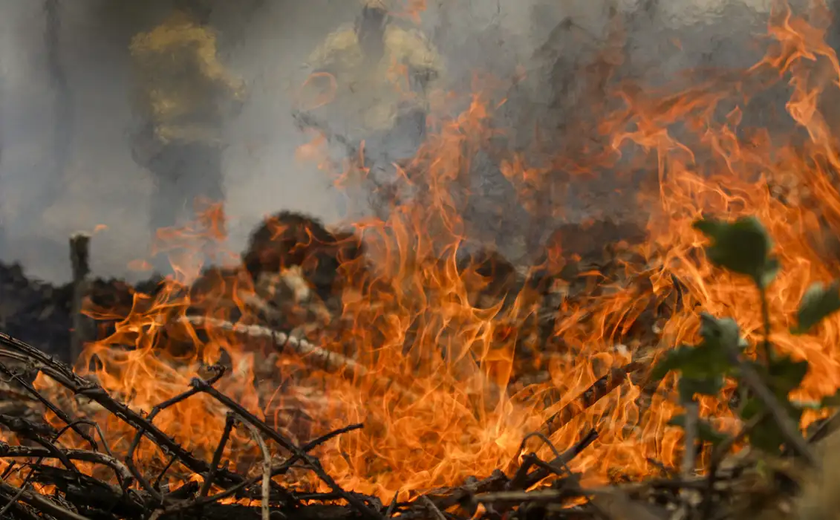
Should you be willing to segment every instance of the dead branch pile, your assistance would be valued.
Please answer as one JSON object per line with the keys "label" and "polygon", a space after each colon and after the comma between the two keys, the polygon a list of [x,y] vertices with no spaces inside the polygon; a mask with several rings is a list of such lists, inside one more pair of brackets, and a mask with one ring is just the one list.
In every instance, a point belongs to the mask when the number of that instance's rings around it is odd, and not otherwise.
{"label": "dead branch pile", "polygon": [[[341,488],[324,470],[315,454],[319,444],[363,426],[355,424],[317,437],[297,423],[293,434],[259,418],[216,387],[231,366],[205,367],[212,376],[193,380],[181,395],[157,405],[150,413],[133,409],[91,380],[77,376],[70,367],[32,346],[0,333],[0,443],[0,516],[18,519],[47,518],[65,519],[232,518],[436,518],[670,518],[726,518],[768,503],[782,512],[794,491],[778,489],[789,468],[783,465],[768,479],[749,458],[716,461],[710,477],[694,477],[663,466],[662,475],[647,482],[585,490],[568,462],[598,439],[595,429],[564,453],[553,448],[552,460],[541,460],[524,442],[521,457],[490,475],[478,475],[457,487],[436,490],[391,504]],[[483,281],[469,292],[474,305],[514,307],[531,297],[538,308],[536,337],[527,338],[517,356],[527,360],[529,354],[579,356],[556,332],[570,321],[586,322],[586,303],[618,289],[636,288],[635,309],[627,324],[613,323],[616,341],[632,340],[633,363],[612,369],[556,413],[531,438],[545,439],[628,380],[642,387],[648,399],[655,389],[646,388],[647,369],[658,343],[656,324],[680,305],[680,284],[675,279],[672,297],[654,296],[644,273],[652,259],[639,259],[618,240],[642,240],[632,232],[602,223],[593,228],[566,227],[554,238],[564,246],[559,257],[547,248],[539,266],[522,270],[492,251],[480,251],[459,265],[459,270],[473,269]],[[257,366],[274,367],[268,356],[294,355],[310,368],[350,379],[379,377],[381,385],[416,400],[415,396],[384,376],[368,374],[364,364],[318,346],[317,333],[297,325],[326,312],[317,323],[336,322],[329,303],[314,297],[302,316],[290,317],[289,313],[301,309],[301,294],[308,286],[304,270],[264,278],[251,296],[228,294],[237,285],[223,282],[244,274],[239,270],[211,269],[189,290],[191,307],[177,319],[195,328],[221,330],[263,347]],[[228,410],[224,433],[209,460],[186,449],[153,423],[161,410],[202,394]],[[93,280],[89,286],[89,301],[122,316],[153,301],[160,287],[155,281],[136,288],[118,281]],[[135,433],[128,453],[114,453],[99,428],[104,414],[130,427]],[[253,441],[253,448],[237,465],[222,460],[240,427]],[[142,442],[155,444],[170,460],[164,467],[139,467],[136,452]],[[521,370],[510,391],[550,376],[536,365]],[[302,470],[315,476],[330,492],[314,493],[311,488],[288,485]],[[205,311],[230,305],[234,299],[252,309],[254,316],[227,312],[222,320]],[[40,373],[70,394],[35,389],[31,381]],[[69,447],[65,437],[70,430],[86,441],[87,447]],[[65,423],[58,431],[43,419],[47,413]],[[511,324],[524,327],[523,317],[511,313]],[[270,375],[256,374],[256,385],[263,379],[273,384]],[[289,421],[305,422],[298,414]]]}
{"label": "dead branch pile", "polygon": [[[760,468],[749,454],[722,458],[731,445],[714,450],[714,471],[703,477],[669,474],[640,483],[585,490],[568,467],[570,461],[599,437],[594,429],[576,445],[546,461],[526,452],[506,473],[500,470],[454,488],[438,489],[403,502],[382,503],[379,499],[341,488],[313,454],[320,444],[363,425],[351,425],[304,443],[293,442],[214,387],[225,374],[219,366],[208,379],[193,379],[183,393],[155,407],[149,414],[136,411],[110,396],[99,385],[76,375],[67,365],[16,339],[0,333],[0,372],[30,410],[52,411],[66,425],[58,431],[33,415],[0,412],[0,424],[9,442],[0,442],[0,459],[7,463],[0,482],[0,517],[16,519],[52,518],[60,520],[178,518],[394,518],[596,518],[635,519],[696,518],[741,518],[760,513],[766,515],[789,513],[799,478],[796,459],[779,460],[770,465],[765,457]],[[202,460],[162,432],[153,422],[160,411],[201,393],[206,395],[228,408],[224,432],[211,460]],[[40,372],[77,397],[91,401],[136,431],[128,454],[114,454],[97,425],[88,418],[68,415],[58,403],[28,383],[34,372]],[[263,455],[252,462],[250,471],[236,471],[221,460],[232,431],[239,425],[247,428]],[[301,469],[311,472],[331,490],[325,494],[280,485],[276,477]],[[135,451],[143,439],[155,444],[171,458],[164,468],[141,468],[136,464]],[[68,449],[61,440],[70,429],[87,442],[87,448]],[[165,474],[177,472],[181,484],[171,489]],[[82,462],[99,470],[81,470]]]}

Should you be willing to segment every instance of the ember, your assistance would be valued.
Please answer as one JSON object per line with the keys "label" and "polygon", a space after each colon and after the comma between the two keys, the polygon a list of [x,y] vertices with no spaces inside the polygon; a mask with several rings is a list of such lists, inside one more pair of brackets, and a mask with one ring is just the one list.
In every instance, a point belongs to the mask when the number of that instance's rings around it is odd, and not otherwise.
{"label": "ember", "polygon": [[[98,280],[89,284],[84,313],[100,323],[98,339],[88,342],[73,369],[9,335],[0,334],[0,371],[15,406],[0,407],[0,510],[17,518],[197,518],[293,516],[303,517],[530,518],[581,516],[664,518],[671,508],[688,517],[790,512],[797,486],[780,491],[782,479],[824,490],[827,484],[812,474],[814,442],[831,436],[836,420],[823,421],[840,385],[838,286],[811,287],[840,276],[827,235],[840,233],[839,145],[825,108],[840,85],[840,61],[825,41],[827,12],[820,2],[805,11],[780,6],[771,15],[765,57],[747,70],[690,71],[656,88],[604,78],[605,98],[588,107],[598,124],[567,130],[579,153],[546,158],[544,143],[509,154],[502,114],[509,92],[490,79],[467,98],[435,92],[427,129],[412,158],[398,162],[388,183],[382,185],[379,155],[323,129],[302,152],[345,188],[373,188],[378,214],[337,230],[303,214],[281,211],[258,226],[242,259],[202,270],[202,259],[236,257],[220,248],[226,236],[225,215],[212,204],[188,227],[159,230],[160,246],[169,253],[176,274],[145,290]],[[478,241],[466,216],[474,209],[476,165],[489,158],[539,228],[515,245]],[[616,196],[633,201],[634,219],[606,214],[545,228],[564,213],[543,195],[600,182],[624,188]],[[787,88],[789,128],[752,125],[761,95]],[[68,339],[44,329],[33,341],[45,350]],[[597,76],[617,63],[616,56],[599,55],[588,73]],[[0,287],[17,286],[21,273],[0,266]],[[408,21],[421,18],[426,2],[410,2],[401,15]],[[66,329],[72,290],[56,289]],[[3,295],[0,325],[17,335],[26,332],[9,320]],[[353,153],[336,162],[326,148],[338,142]],[[40,297],[20,292],[25,315]],[[387,71],[399,91],[405,71]],[[512,253],[538,241],[540,251]],[[800,433],[818,427],[807,441]],[[681,354],[696,364],[678,364]]]}

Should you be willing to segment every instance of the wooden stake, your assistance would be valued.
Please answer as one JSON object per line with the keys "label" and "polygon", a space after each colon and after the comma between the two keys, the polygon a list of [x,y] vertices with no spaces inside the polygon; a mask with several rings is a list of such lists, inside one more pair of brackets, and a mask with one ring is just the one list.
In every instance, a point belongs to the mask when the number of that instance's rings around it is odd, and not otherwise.
{"label": "wooden stake", "polygon": [[82,352],[85,342],[95,339],[93,325],[87,317],[82,314],[82,306],[88,287],[88,277],[90,273],[89,260],[89,251],[90,235],[78,233],[71,236],[69,242],[73,281],[72,322],[73,329],[71,334],[70,357],[71,365],[76,362]]}

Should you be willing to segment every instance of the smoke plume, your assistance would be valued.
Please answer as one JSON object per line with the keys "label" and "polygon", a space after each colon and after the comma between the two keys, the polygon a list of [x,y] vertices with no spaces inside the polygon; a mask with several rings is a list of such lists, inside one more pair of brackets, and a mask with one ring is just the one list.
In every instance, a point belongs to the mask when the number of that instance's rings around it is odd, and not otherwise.
{"label": "smoke plume", "polygon": [[[66,240],[73,231],[97,231],[92,241],[92,268],[97,275],[125,276],[130,261],[148,256],[149,236],[147,227],[152,178],[132,161],[127,135],[133,116],[130,104],[131,78],[128,43],[135,33],[149,28],[171,8],[172,1],[116,2],[109,0],[38,0],[29,2],[3,2],[0,11],[0,261],[20,261],[32,275],[58,281],[69,278]],[[510,78],[517,66],[525,68],[527,80],[512,88],[507,117],[525,140],[534,123],[562,126],[585,93],[579,87],[580,67],[608,44],[611,22],[618,13],[626,30],[620,74],[656,85],[684,69],[702,66],[729,67],[749,66],[760,56],[761,48],[752,44],[765,27],[771,0],[579,0],[560,2],[553,0],[429,0],[421,25],[446,59],[446,87],[467,93],[476,70]],[[341,218],[336,191],[316,166],[295,161],[295,149],[305,141],[290,115],[293,93],[307,73],[300,67],[312,49],[340,24],[354,20],[360,4],[345,0],[276,1],[264,0],[215,1],[210,23],[220,32],[220,49],[224,62],[248,83],[249,98],[241,114],[227,123],[224,165],[231,249],[241,250],[251,228],[264,215],[282,209],[304,210],[331,222]],[[500,182],[491,171],[487,176],[488,183]]]}

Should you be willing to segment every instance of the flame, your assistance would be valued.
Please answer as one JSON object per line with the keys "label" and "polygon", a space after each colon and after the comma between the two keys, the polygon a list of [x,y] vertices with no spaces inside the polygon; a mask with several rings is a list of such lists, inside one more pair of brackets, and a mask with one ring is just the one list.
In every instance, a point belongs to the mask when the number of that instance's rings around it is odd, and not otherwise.
{"label": "flame", "polygon": [[[786,5],[776,8],[768,25],[767,53],[754,67],[739,71],[694,71],[654,89],[627,82],[606,81],[611,94],[586,106],[591,122],[569,129],[571,143],[585,153],[559,154],[546,161],[544,142],[535,138],[534,149],[504,155],[490,145],[507,131],[496,127],[494,116],[506,100],[491,88],[476,89],[454,118],[439,112],[430,117],[430,133],[414,158],[398,167],[400,202],[384,216],[355,223],[368,244],[371,268],[349,261],[340,268],[347,280],[339,312],[313,332],[312,343],[350,363],[317,367],[313,355],[274,354],[269,344],[211,324],[211,319],[258,323],[247,301],[257,291],[247,275],[221,274],[203,291],[189,290],[205,258],[223,256],[224,216],[217,208],[205,211],[190,228],[160,232],[177,273],[154,295],[136,294],[128,313],[91,308],[94,318],[117,321],[113,334],[88,346],[76,367],[136,409],[147,410],[185,390],[193,377],[207,376],[203,367],[222,361],[235,368],[217,385],[251,412],[300,442],[351,423],[364,422],[364,429],[339,436],[317,450],[325,469],[344,487],[391,500],[485,476],[516,461],[524,436],[538,429],[602,377],[640,357],[697,339],[699,310],[736,318],[748,341],[762,337],[758,296],[748,281],[712,267],[703,259],[703,240],[690,226],[700,215],[757,216],[769,230],[784,268],[767,293],[773,317],[773,342],[779,350],[810,362],[810,372],[793,397],[811,401],[840,388],[840,316],[831,318],[815,333],[797,338],[788,333],[800,299],[809,284],[838,276],[838,264],[825,244],[826,233],[840,232],[840,201],[835,172],[840,170],[837,141],[819,102],[840,86],[840,66],[833,50],[824,41],[826,15],[820,4],[798,17]],[[585,298],[567,297],[569,282],[556,282],[555,322],[545,339],[540,320],[541,297],[528,287],[507,297],[490,294],[492,282],[478,264],[465,267],[459,259],[469,244],[463,212],[472,195],[468,179],[475,157],[484,151],[498,158],[502,173],[518,191],[518,202],[535,215],[563,215],[563,207],[544,207],[540,194],[563,189],[570,179],[551,172],[567,171],[576,182],[614,182],[635,198],[635,209],[649,236],[642,245],[620,244],[619,265],[610,273],[581,266],[579,276],[590,290]],[[595,404],[571,416],[550,433],[550,441],[562,450],[595,426],[600,438],[573,461],[572,468],[595,480],[623,477],[638,478],[678,464],[681,432],[666,423],[677,410],[670,380],[646,403],[641,382],[627,376]],[[200,395],[160,412],[154,423],[198,456],[210,458],[224,427],[224,408]],[[774,128],[749,126],[744,115],[751,98],[788,83],[787,117]],[[298,153],[334,174],[337,186],[351,186],[368,173],[360,160],[334,165],[326,157],[324,136],[318,136]],[[723,399],[702,398],[701,414],[726,431],[739,427]],[[236,430],[224,455],[231,460],[258,461],[260,455],[247,433]],[[542,267],[556,273],[582,256],[569,256],[573,244],[563,239],[549,247]],[[113,417],[102,424],[114,451],[127,452],[133,433]],[[135,456],[151,469],[167,465],[165,454],[142,442]],[[601,83],[620,59],[610,50],[592,79]],[[632,173],[640,168],[656,173],[633,192]],[[311,476],[297,472],[288,477],[301,486],[319,487]],[[202,327],[187,319],[188,309],[200,309],[206,319]],[[530,382],[525,375],[546,371],[549,378]],[[173,485],[185,479],[172,469]],[[817,417],[807,412],[802,427]]]}
{"label": "flame", "polygon": [[334,76],[325,72],[318,72],[310,75],[301,86],[298,95],[298,103],[304,108],[308,110],[313,110],[329,104],[335,99],[337,88],[337,82]]}
{"label": "flame", "polygon": [[422,15],[427,9],[427,0],[403,0],[396,5],[389,13],[393,16],[408,19],[417,24],[420,24]]}

